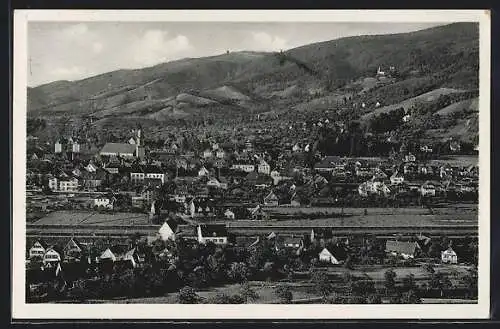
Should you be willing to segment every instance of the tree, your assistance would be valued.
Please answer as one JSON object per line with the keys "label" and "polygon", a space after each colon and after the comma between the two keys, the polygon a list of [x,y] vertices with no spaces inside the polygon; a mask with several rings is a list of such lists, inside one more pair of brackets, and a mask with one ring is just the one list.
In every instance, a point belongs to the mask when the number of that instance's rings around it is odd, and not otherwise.
{"label": "tree", "polygon": [[403,278],[403,288],[408,291],[415,289],[415,279],[413,274],[410,274]]}
{"label": "tree", "polygon": [[403,293],[401,297],[401,303],[406,304],[417,304],[421,303],[421,300],[413,289],[412,289],[407,292]]}
{"label": "tree", "polygon": [[477,269],[474,265],[472,268],[468,269],[467,274],[463,277],[463,281],[465,284],[468,290],[469,297],[476,297],[478,292],[478,274]]}
{"label": "tree", "polygon": [[323,301],[326,301],[327,297],[333,292],[333,286],[330,281],[327,274],[323,272],[317,271],[316,271],[312,273],[312,280],[314,284],[314,287],[316,291],[323,299]]}
{"label": "tree", "polygon": [[367,298],[367,303],[370,304],[382,304],[382,299],[380,294],[376,293],[371,293]]}
{"label": "tree", "polygon": [[452,284],[448,276],[441,272],[436,272],[438,273],[435,273],[431,276],[430,285],[431,288],[438,289],[440,290],[440,296],[443,297],[444,295],[444,290],[448,289],[450,288]]}
{"label": "tree", "polygon": [[240,291],[240,295],[246,304],[250,299],[250,301],[254,301],[258,299],[259,297],[259,295],[257,293],[251,286],[248,282],[244,282],[246,283],[241,284]]}
{"label": "tree", "polygon": [[427,273],[431,274],[435,273],[434,267],[430,263],[426,263],[422,266],[423,268]]}
{"label": "tree", "polygon": [[276,295],[279,299],[281,304],[290,304],[293,299],[293,295],[289,285],[278,285],[275,289],[275,293]]}
{"label": "tree", "polygon": [[178,302],[182,304],[196,304],[199,302],[200,298],[199,296],[194,289],[188,286],[187,286],[180,289],[178,295]]}
{"label": "tree", "polygon": [[384,285],[386,289],[386,293],[388,293],[394,291],[395,287],[395,282],[396,274],[391,268],[384,273],[384,277],[385,281],[384,280]]}
{"label": "tree", "polygon": [[228,295],[224,293],[218,293],[213,297],[208,300],[209,305],[210,304],[243,304],[244,302],[243,298],[239,295]]}
{"label": "tree", "polygon": [[246,264],[242,262],[232,262],[230,268],[227,273],[229,278],[236,282],[237,282],[241,283],[246,281],[249,275],[249,270]]}

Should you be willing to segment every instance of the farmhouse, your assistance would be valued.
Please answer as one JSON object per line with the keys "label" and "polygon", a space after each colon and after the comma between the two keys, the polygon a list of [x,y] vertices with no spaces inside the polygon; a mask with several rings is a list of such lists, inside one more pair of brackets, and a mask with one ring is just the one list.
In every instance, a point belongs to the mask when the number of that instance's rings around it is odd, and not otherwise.
{"label": "farmhouse", "polygon": [[455,264],[457,264],[458,260],[458,258],[456,252],[450,247],[446,250],[441,252],[441,257],[442,263]]}
{"label": "farmhouse", "polygon": [[275,193],[272,190],[264,199],[264,205],[275,206],[277,206],[279,200]]}
{"label": "farmhouse", "polygon": [[228,240],[228,234],[226,226],[223,224],[212,224],[210,225],[198,225],[197,232],[198,242],[202,244],[206,244],[208,242],[212,242],[219,245],[223,245],[227,244]]}
{"label": "farmhouse", "polygon": [[330,263],[336,265],[340,264],[339,260],[326,248],[324,248],[319,254],[319,260],[322,262],[326,263]]}
{"label": "farmhouse", "polygon": [[44,256],[47,248],[47,244],[42,240],[38,240],[34,242],[32,246],[29,250],[29,259],[38,258],[43,259]]}
{"label": "farmhouse", "polygon": [[84,247],[80,242],[73,238],[71,238],[68,242],[63,249],[64,259],[65,262],[80,261],[81,258],[84,252]]}
{"label": "farmhouse", "polygon": [[58,251],[53,248],[55,247],[51,247],[47,249],[43,257],[43,262],[46,263],[51,263],[60,262],[61,260],[61,253]]}
{"label": "farmhouse", "polygon": [[386,247],[385,251],[393,256],[398,256],[407,259],[414,258],[417,250],[419,246],[417,242],[402,241],[392,241],[390,240],[386,242]]}

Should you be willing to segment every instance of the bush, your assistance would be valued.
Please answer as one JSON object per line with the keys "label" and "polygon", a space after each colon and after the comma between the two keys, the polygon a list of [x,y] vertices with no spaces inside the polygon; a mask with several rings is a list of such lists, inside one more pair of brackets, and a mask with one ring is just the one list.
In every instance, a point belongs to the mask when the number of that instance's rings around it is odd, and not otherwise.
{"label": "bush", "polygon": [[194,289],[188,286],[187,286],[180,289],[178,295],[178,302],[182,304],[196,304],[200,301],[200,297],[199,296]]}
{"label": "bush", "polygon": [[291,290],[289,286],[287,285],[278,285],[275,289],[275,293],[276,295],[279,299],[281,304],[290,304],[293,299],[293,295]]}

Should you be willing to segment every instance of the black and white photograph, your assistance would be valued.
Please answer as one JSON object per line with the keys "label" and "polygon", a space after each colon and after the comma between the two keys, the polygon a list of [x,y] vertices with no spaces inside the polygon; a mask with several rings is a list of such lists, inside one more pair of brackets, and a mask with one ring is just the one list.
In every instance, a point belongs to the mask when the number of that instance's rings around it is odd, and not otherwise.
{"label": "black and white photograph", "polygon": [[279,13],[260,11],[150,11],[146,13],[41,11],[18,11],[14,28],[14,258],[14,312],[29,317],[92,317],[122,318],[197,317],[322,317],[487,317],[489,310],[489,16],[483,11],[283,11]]}

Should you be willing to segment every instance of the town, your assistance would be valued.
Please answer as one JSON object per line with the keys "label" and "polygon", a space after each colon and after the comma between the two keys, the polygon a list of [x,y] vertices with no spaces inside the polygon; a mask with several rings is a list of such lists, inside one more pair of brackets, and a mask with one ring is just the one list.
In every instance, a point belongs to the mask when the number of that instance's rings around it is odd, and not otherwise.
{"label": "town", "polygon": [[[27,297],[29,301],[118,300],[150,297],[173,303],[418,303],[447,297],[473,301],[477,295],[477,227],[478,179],[477,150],[452,140],[437,144],[408,141],[400,143],[373,143],[366,156],[352,156],[353,139],[345,140],[345,156],[328,150],[336,143],[323,139],[333,131],[340,135],[349,123],[341,121],[339,109],[320,114],[312,112],[303,118],[277,119],[257,117],[231,128],[220,129],[202,125],[197,128],[176,128],[164,139],[148,137],[153,133],[139,126],[121,131],[121,135],[101,139],[88,137],[88,132],[62,134],[53,140],[45,141],[28,135],[26,188],[27,244]],[[347,99],[343,105],[357,106]]]}

